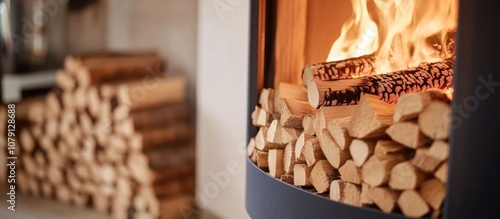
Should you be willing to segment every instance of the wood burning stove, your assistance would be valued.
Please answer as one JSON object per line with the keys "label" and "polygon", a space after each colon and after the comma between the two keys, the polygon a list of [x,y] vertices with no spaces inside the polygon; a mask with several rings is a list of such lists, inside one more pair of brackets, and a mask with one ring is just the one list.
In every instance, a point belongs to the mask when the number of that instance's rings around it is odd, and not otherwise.
{"label": "wood burning stove", "polygon": [[[496,31],[500,26],[496,12],[500,6],[500,2],[494,1],[485,2],[460,0],[458,28],[456,38],[456,51],[455,72],[453,81],[454,89],[452,104],[452,130],[450,138],[450,151],[447,196],[442,214],[443,218],[496,218],[500,203],[500,190],[497,186],[500,182],[496,159],[499,152],[500,140],[496,135],[500,132],[496,127],[500,122],[500,116],[497,112],[500,107],[500,74],[495,62],[496,54],[500,49],[500,33]],[[387,214],[375,209],[355,207],[332,201],[325,198],[294,187],[275,179],[258,169],[249,159],[247,165],[247,187],[246,208],[252,218],[405,218],[400,213]],[[265,87],[272,87],[277,84],[273,72],[279,64],[272,59],[277,52],[275,43],[277,2],[270,0],[256,0],[251,3],[251,47],[249,78],[249,115],[257,103],[259,90]],[[254,136],[257,130],[253,128],[250,116],[248,116],[248,136]]]}

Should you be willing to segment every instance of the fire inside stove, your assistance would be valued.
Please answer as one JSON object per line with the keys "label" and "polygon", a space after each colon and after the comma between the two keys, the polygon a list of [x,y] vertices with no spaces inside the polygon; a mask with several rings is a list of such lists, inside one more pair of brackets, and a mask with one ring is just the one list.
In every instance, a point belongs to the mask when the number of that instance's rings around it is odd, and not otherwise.
{"label": "fire inside stove", "polygon": [[399,212],[412,217],[439,217],[445,196],[451,116],[451,101],[455,44],[458,10],[458,0],[351,0],[352,14],[340,28],[338,38],[328,45],[329,51],[320,63],[307,63],[324,50],[324,43],[310,52],[317,39],[327,39],[317,20],[314,24],[311,19],[321,17],[325,9],[316,3],[325,1],[277,1],[274,53],[274,88],[263,89],[260,95],[259,102],[251,116],[253,125],[259,128],[257,135],[249,141],[248,154],[258,167],[268,172],[272,176],[285,182],[343,203],[361,207],[375,207],[386,213]]}

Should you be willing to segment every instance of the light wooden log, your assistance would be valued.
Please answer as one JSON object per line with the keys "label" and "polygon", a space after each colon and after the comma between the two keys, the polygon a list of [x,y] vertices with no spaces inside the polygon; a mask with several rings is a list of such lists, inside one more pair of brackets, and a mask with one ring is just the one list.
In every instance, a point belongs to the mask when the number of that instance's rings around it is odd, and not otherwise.
{"label": "light wooden log", "polygon": [[283,142],[283,133],[282,135],[283,129],[280,124],[279,120],[273,120],[267,130],[266,140],[271,143],[278,144],[282,144]]}
{"label": "light wooden log", "polygon": [[247,156],[251,157],[256,147],[255,146],[255,138],[252,137],[249,142],[247,146]]}
{"label": "light wooden log", "polygon": [[353,139],[349,147],[349,150],[354,163],[357,167],[361,167],[369,157],[373,154],[375,146],[375,142],[373,141],[369,141],[357,139]]}
{"label": "light wooden log", "polygon": [[434,176],[443,182],[443,183],[447,183],[448,171],[448,162],[444,162],[434,173]]}
{"label": "light wooden log", "polygon": [[195,216],[199,213],[194,209],[195,199],[193,194],[187,193],[181,193],[167,199],[160,200],[160,206],[161,212],[160,219],[170,219],[183,218]]}
{"label": "light wooden log", "polygon": [[374,150],[374,155],[381,156],[379,155],[398,154],[409,154],[411,150],[410,148],[406,147],[403,145],[394,141],[388,140],[378,140],[376,144]]}
{"label": "light wooden log", "polygon": [[55,78],[56,86],[60,88],[65,91],[69,91],[73,90],[76,86],[76,81],[73,75],[62,70],[58,70],[55,75]]}
{"label": "light wooden log", "polygon": [[282,127],[298,128],[302,128],[302,121],[305,115],[309,115],[313,114],[317,111],[309,105],[307,101],[303,101],[294,99],[284,99],[280,109],[280,119]]}
{"label": "light wooden log", "polygon": [[129,155],[127,160],[125,161],[130,173],[132,179],[140,184],[146,184],[150,182],[151,176],[150,176],[148,171],[147,170],[149,169],[148,164],[148,159],[145,155],[136,153]]}
{"label": "light wooden log", "polygon": [[251,116],[252,120],[252,124],[257,127],[268,126],[269,124],[270,114],[263,109],[259,108],[261,107],[256,106],[254,111],[252,112]]}
{"label": "light wooden log", "polygon": [[79,124],[81,128],[84,133],[89,134],[92,132],[93,124],[91,117],[85,112],[81,112],[79,113],[78,114],[78,124]]}
{"label": "light wooden log", "polygon": [[390,175],[389,186],[392,188],[397,190],[416,189],[420,186],[421,182],[426,178],[426,174],[412,165],[409,161],[405,161],[407,162],[402,162],[394,166],[391,171]]}
{"label": "light wooden log", "polygon": [[85,108],[87,105],[86,99],[87,101],[86,95],[87,89],[83,88],[78,88],[74,91],[73,91],[72,95],[74,99],[73,101],[74,107],[76,110],[81,111],[85,110]]}
{"label": "light wooden log", "polygon": [[358,185],[352,183],[346,182],[344,186],[342,201],[344,203],[355,206],[360,207],[362,206],[362,204],[360,200],[361,192],[361,187]]}
{"label": "light wooden log", "polygon": [[432,173],[438,168],[441,163],[441,161],[433,156],[429,155],[429,149],[427,148],[421,148],[416,150],[415,155],[411,161],[411,164],[415,166],[421,170],[427,173]]}
{"label": "light wooden log", "polygon": [[420,194],[423,199],[435,210],[436,210],[440,209],[446,194],[446,189],[444,184],[438,179],[433,178],[435,179],[430,179],[423,182],[422,182],[420,190]]}
{"label": "light wooden log", "polygon": [[60,94],[57,92],[53,91],[48,93],[47,93],[45,102],[46,106],[46,111],[45,109],[48,118],[56,118],[59,114],[61,111],[61,106],[62,108],[58,95]]}
{"label": "light wooden log", "polygon": [[22,122],[20,123],[29,122],[39,124],[43,122],[44,120],[44,116],[46,107],[45,106],[45,96],[37,96],[35,97],[29,98],[22,101],[16,104],[16,122]]}
{"label": "light wooden log", "polygon": [[429,206],[427,204],[422,198],[419,194],[419,193],[413,190],[404,190],[399,197],[397,202],[404,215],[410,217],[421,217],[428,213],[430,210]]}
{"label": "light wooden log", "polygon": [[110,201],[109,197],[107,197],[97,192],[96,192],[92,194],[91,195],[93,207],[93,208],[100,212],[107,213],[109,212],[110,205]]}
{"label": "light wooden log", "polygon": [[282,126],[283,131],[282,134],[283,144],[288,144],[289,142],[296,141],[302,132],[302,129],[289,128],[283,127]]}
{"label": "light wooden log", "polygon": [[139,80],[120,84],[116,86],[116,90],[119,103],[125,104],[129,107],[131,112],[146,109],[163,105],[181,103],[186,100],[186,78],[179,76],[171,76],[167,77],[162,77]]}
{"label": "light wooden log", "polygon": [[357,107],[351,119],[350,125],[348,129],[351,136],[357,138],[371,138],[380,137],[385,135],[385,131],[393,122],[394,106],[389,104],[382,101],[377,97],[372,95],[364,95],[359,102]]}
{"label": "light wooden log", "polygon": [[195,166],[194,162],[186,161],[183,164],[173,167],[155,170],[156,169],[151,169],[149,170],[151,177],[151,182],[153,185],[158,184],[181,177],[193,175],[195,171]]}
{"label": "light wooden log", "polygon": [[165,169],[170,168],[179,167],[189,161],[194,161],[195,157],[195,147],[194,142],[190,142],[182,143],[183,144],[172,145],[168,147],[160,147],[153,150],[147,150],[142,153],[148,158],[149,162],[149,167],[155,169]]}
{"label": "light wooden log", "polygon": [[448,139],[451,129],[451,106],[441,101],[433,100],[419,115],[418,124],[422,132],[427,136],[435,140],[444,140]]}
{"label": "light wooden log", "polygon": [[327,122],[326,127],[327,129],[330,133],[332,137],[341,149],[343,150],[348,146],[351,144],[352,138],[349,133],[347,128],[349,125],[351,119],[351,115],[347,117],[341,118],[331,120]]}
{"label": "light wooden log", "polygon": [[437,89],[431,89],[426,91],[417,93],[408,94],[401,96],[398,100],[396,104],[394,115],[394,122],[399,122],[411,120],[417,118],[418,114],[419,114],[429,105],[432,100],[443,100],[448,99],[447,95],[443,90]]}
{"label": "light wooden log", "polygon": [[294,161],[296,160],[295,155],[295,148],[296,143],[297,142],[293,141],[289,143],[288,143],[285,148],[283,158],[284,160],[283,165],[285,173],[289,174],[293,174],[293,169],[295,165],[296,162]]}
{"label": "light wooden log", "polygon": [[370,188],[372,187],[365,183],[362,183],[361,185],[361,189],[360,202],[364,205],[370,205],[374,204],[374,202],[369,192]]}
{"label": "light wooden log", "polygon": [[439,160],[440,161],[444,161],[448,159],[449,153],[449,146],[447,142],[441,141],[434,141],[432,145],[430,147],[427,154]]}
{"label": "light wooden log", "polygon": [[353,160],[347,160],[338,170],[341,179],[346,182],[352,183],[357,185],[361,185],[361,169],[356,166]]}
{"label": "light wooden log", "polygon": [[305,133],[312,136],[313,135],[315,134],[314,125],[314,115],[305,115],[302,121],[302,126],[304,130],[304,134]]}
{"label": "light wooden log", "polygon": [[396,203],[399,197],[400,193],[400,192],[391,189],[387,187],[371,187],[369,190],[369,194],[373,201],[383,212],[390,213],[395,209]]}
{"label": "light wooden log", "polygon": [[71,195],[71,201],[75,206],[80,207],[86,207],[89,202],[90,197],[88,194],[78,191],[73,191]]}
{"label": "light wooden log", "polygon": [[323,129],[319,135],[318,137],[321,149],[325,155],[328,161],[333,167],[337,169],[341,166],[348,160],[352,157],[351,156],[348,148],[341,150],[340,148],[335,142],[327,129]]}
{"label": "light wooden log", "polygon": [[402,144],[406,146],[414,149],[422,147],[428,142],[428,138],[422,134],[420,130],[418,125],[414,122],[398,122],[400,123],[395,123],[388,128],[386,132],[391,138],[393,140]]}
{"label": "light wooden log", "polygon": [[303,151],[304,146],[307,141],[313,138],[313,136],[303,132],[299,137],[296,142],[295,147],[295,156],[296,160],[305,161],[305,157]]}
{"label": "light wooden log", "polygon": [[87,106],[89,113],[94,119],[99,117],[101,110],[101,99],[99,95],[99,92],[97,87],[90,87],[87,92],[87,102],[88,106]]}
{"label": "light wooden log", "polygon": [[33,150],[35,147],[35,142],[32,135],[28,129],[24,128],[22,129],[21,130],[19,135],[20,143],[21,143],[20,146],[22,149],[24,154],[30,154]]}
{"label": "light wooden log", "polygon": [[272,143],[267,140],[268,132],[269,131],[267,127],[261,127],[258,132],[255,138],[255,142],[256,148],[263,151],[268,151],[269,149],[273,149],[280,148],[283,146],[280,144]]}
{"label": "light wooden log", "polygon": [[16,179],[17,177],[16,187],[18,187],[20,191],[20,192],[25,194],[29,193],[30,188],[29,187],[29,179],[26,172],[21,170],[17,172]]}
{"label": "light wooden log", "polygon": [[65,203],[69,203],[71,199],[71,192],[67,186],[63,185],[58,185],[56,191],[56,196],[58,201],[61,202]]}
{"label": "light wooden log", "polygon": [[78,78],[78,86],[85,87],[92,85],[100,84],[118,79],[143,78],[151,77],[155,75],[158,75],[164,71],[165,65],[163,61],[157,56],[110,56],[108,57],[90,57],[82,59],[79,59],[73,70]]}
{"label": "light wooden log", "polygon": [[160,199],[167,198],[170,196],[180,193],[187,192],[193,189],[194,188],[193,183],[189,182],[194,180],[194,176],[184,176],[184,177],[173,179],[164,183],[155,185],[153,188],[156,197]]}
{"label": "light wooden log", "polygon": [[285,173],[283,163],[284,165],[283,155],[284,157],[284,150],[278,149],[270,149],[268,153],[268,157],[269,169],[270,175],[276,178],[278,178]]}
{"label": "light wooden log", "polygon": [[294,185],[297,186],[308,186],[312,185],[310,181],[310,177],[313,167],[309,167],[305,164],[296,164],[294,167],[293,171],[294,173]]}
{"label": "light wooden log", "polygon": [[336,171],[330,163],[326,160],[321,160],[316,163],[313,168],[310,175],[309,180],[314,187],[319,193],[323,193],[328,191],[330,187],[330,184],[333,179],[334,175]]}
{"label": "light wooden log", "polygon": [[52,186],[49,182],[46,182],[42,181],[40,185],[41,189],[41,192],[43,197],[48,199],[52,198],[52,197],[54,190]]}
{"label": "light wooden log", "polygon": [[342,202],[342,197],[344,196],[343,192],[344,193],[345,182],[341,180],[333,180],[330,185],[330,196],[329,196],[331,200]]}
{"label": "light wooden log", "polygon": [[274,113],[274,95],[275,91],[273,89],[269,88],[267,89],[263,89],[261,92],[259,99],[259,103],[264,110],[269,113]]}
{"label": "light wooden log", "polygon": [[362,167],[362,171],[361,175],[363,181],[373,187],[381,186],[385,184],[389,181],[390,173],[393,167],[404,160],[401,156],[389,155],[385,155],[381,156],[374,156],[370,157]]}
{"label": "light wooden log", "polygon": [[305,142],[305,144],[302,150],[302,152],[305,158],[306,162],[309,167],[314,166],[316,162],[326,159],[326,158],[319,144],[319,140],[316,138],[311,138]]}
{"label": "light wooden log", "polygon": [[318,108],[324,106],[330,106],[341,105],[341,103],[337,104],[337,102],[333,102],[329,94],[337,91],[341,91],[349,88],[352,86],[359,86],[364,84],[366,80],[362,78],[356,78],[352,79],[348,79],[332,81],[313,81],[307,84],[307,88],[308,98],[309,104],[314,108]]}
{"label": "light wooden log", "polygon": [[58,185],[62,183],[64,179],[62,173],[62,171],[59,166],[49,165],[47,168],[47,178],[50,183],[54,185]]}
{"label": "light wooden log", "polygon": [[327,123],[332,120],[341,119],[352,116],[357,106],[355,105],[349,105],[345,106],[339,106],[325,107],[321,107],[317,112],[315,116],[315,122],[314,126],[316,131],[317,132],[323,129],[327,128]]}

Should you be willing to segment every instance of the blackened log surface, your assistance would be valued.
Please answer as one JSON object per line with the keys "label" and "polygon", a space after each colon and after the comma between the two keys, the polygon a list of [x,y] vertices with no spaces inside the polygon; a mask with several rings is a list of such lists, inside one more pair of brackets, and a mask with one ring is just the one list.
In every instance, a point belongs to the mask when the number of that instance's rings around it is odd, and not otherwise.
{"label": "blackened log surface", "polygon": [[330,91],[324,92],[324,99],[323,106],[344,105],[357,104],[363,94],[371,94],[378,95],[380,99],[389,103],[395,102],[402,94],[417,92],[427,90],[433,88],[445,89],[452,86],[453,74],[453,63],[452,59],[447,59],[441,62],[429,63],[421,63],[418,67],[410,69],[384,74],[369,76],[366,77],[366,84],[359,86],[353,86],[347,89],[338,91]]}
{"label": "blackened log surface", "polygon": [[324,80],[330,80],[343,79],[371,75],[375,73],[375,55],[366,55],[360,57],[352,58],[344,60],[320,63],[315,64],[306,66],[304,70],[308,68],[312,71],[315,79]]}

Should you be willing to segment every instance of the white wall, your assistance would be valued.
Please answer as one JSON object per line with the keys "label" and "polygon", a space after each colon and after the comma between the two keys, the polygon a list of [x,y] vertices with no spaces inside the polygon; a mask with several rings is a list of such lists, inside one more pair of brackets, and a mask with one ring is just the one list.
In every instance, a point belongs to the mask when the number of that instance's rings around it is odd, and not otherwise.
{"label": "white wall", "polygon": [[196,67],[197,21],[197,0],[143,0],[139,1],[135,0],[107,0],[109,9],[108,16],[108,22],[107,45],[109,49],[118,50],[137,49],[142,50],[149,49],[158,51],[161,56],[167,61],[167,73],[177,74],[181,74],[187,77],[188,81],[188,97],[191,106],[195,106]]}
{"label": "white wall", "polygon": [[199,205],[203,208],[222,218],[248,218],[244,203],[245,173],[245,146],[248,86],[249,28],[249,10],[250,6],[248,0],[198,0],[198,56],[197,79],[197,200]]}

